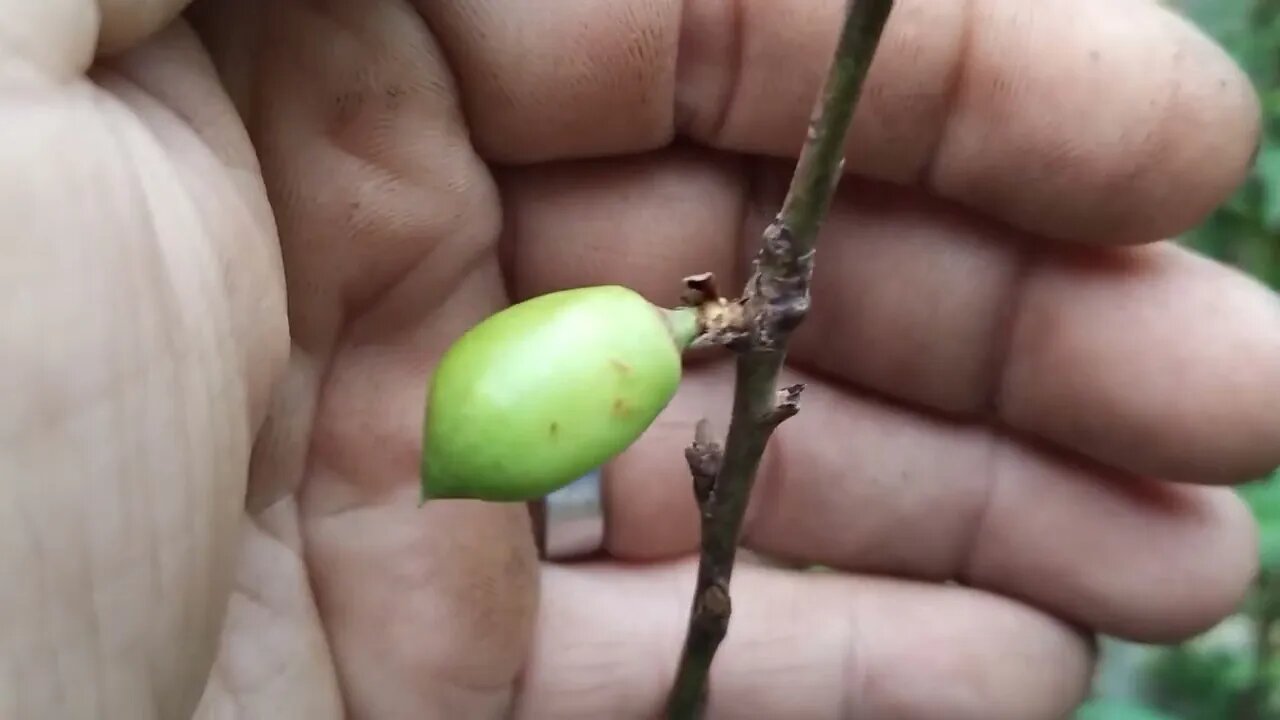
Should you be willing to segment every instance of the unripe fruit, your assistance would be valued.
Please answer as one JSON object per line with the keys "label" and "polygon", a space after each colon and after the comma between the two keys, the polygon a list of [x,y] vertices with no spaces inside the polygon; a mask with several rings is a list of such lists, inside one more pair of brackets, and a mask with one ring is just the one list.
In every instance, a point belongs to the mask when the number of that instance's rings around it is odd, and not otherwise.
{"label": "unripe fruit", "polygon": [[432,378],[425,417],[421,474],[422,498],[469,498],[493,501],[524,501],[541,497],[577,479],[621,452],[644,432],[674,395],[682,374],[682,354],[699,330],[694,309],[667,310],[653,305],[635,291],[619,286],[596,286],[554,292],[505,308],[469,330],[445,353]]}

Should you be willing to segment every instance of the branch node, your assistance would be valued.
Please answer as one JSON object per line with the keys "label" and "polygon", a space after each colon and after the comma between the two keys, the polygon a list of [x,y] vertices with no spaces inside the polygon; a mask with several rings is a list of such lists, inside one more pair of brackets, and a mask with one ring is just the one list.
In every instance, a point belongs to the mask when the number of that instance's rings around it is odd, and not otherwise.
{"label": "branch node", "polygon": [[685,455],[693,480],[695,496],[700,506],[705,509],[711,501],[715,487],[715,482],[723,462],[722,448],[711,438],[710,423],[707,419],[702,419],[696,424],[694,441],[685,449]]}
{"label": "branch node", "polygon": [[762,245],[757,261],[758,271],[753,279],[753,309],[755,336],[754,340],[758,347],[768,350],[781,350],[792,331],[799,326],[807,315],[811,304],[810,287],[816,250],[811,243],[800,242],[784,216],[779,215],[764,232]]}
{"label": "branch node", "polygon": [[722,638],[732,611],[732,603],[728,588],[723,580],[717,580],[708,586],[701,595],[695,610],[702,619],[706,621],[711,628],[717,630],[716,635]]}
{"label": "branch node", "polygon": [[697,309],[701,333],[692,344],[693,349],[714,346],[725,346],[733,349],[743,344],[749,337],[749,332],[744,301],[726,298],[720,294],[714,274],[708,271],[684,278],[685,289],[681,296],[682,303]]}

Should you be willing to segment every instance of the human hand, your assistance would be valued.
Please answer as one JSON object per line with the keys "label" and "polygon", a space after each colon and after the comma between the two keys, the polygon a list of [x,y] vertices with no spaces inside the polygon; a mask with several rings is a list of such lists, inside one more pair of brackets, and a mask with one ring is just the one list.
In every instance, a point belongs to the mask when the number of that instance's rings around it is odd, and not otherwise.
{"label": "human hand", "polygon": [[[680,394],[648,434],[607,468],[609,560],[579,565],[538,565],[524,507],[463,502],[417,503],[417,450],[426,380],[439,354],[465,329],[509,302],[570,285],[621,282],[671,304],[682,276],[711,269],[735,287],[769,214],[778,207],[831,46],[840,3],[442,3],[209,0],[173,24],[177,2],[102,2],[99,29],[85,7],[3,1],[3,306],[2,558],[0,711],[6,717],[632,718],[656,714],[678,657],[692,585],[697,526],[682,450],[698,417],[727,418],[731,368],[722,357],[692,365]],[[782,425],[766,457],[743,543],[759,553],[839,571],[824,574],[751,563],[735,572],[733,624],[713,670],[713,717],[1061,719],[1088,688],[1092,633],[1171,641],[1206,628],[1231,610],[1254,571],[1255,535],[1244,509],[1225,486],[1280,463],[1280,303],[1252,281],[1162,241],[1201,220],[1242,179],[1257,133],[1256,102],[1240,72],[1193,30],[1153,3],[900,0],[851,134],[855,151],[820,247],[812,313],[795,338],[791,374],[810,384],[801,414]],[[97,42],[120,55],[83,74]]]}

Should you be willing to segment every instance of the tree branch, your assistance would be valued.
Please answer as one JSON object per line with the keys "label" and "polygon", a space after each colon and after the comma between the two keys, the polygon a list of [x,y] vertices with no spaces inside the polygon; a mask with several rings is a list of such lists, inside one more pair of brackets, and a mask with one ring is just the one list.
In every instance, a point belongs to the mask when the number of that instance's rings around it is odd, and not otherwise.
{"label": "tree branch", "polygon": [[668,704],[670,720],[691,720],[701,717],[707,701],[709,672],[716,652],[727,631],[731,612],[730,581],[743,519],[763,451],[776,426],[797,412],[802,385],[776,390],[789,335],[803,320],[810,306],[810,288],[816,239],[842,172],[845,141],[853,112],[894,0],[849,0],[834,58],[809,124],[807,137],[781,211],[764,233],[753,273],[740,300],[731,307],[741,307],[741,333],[724,333],[734,340],[728,346],[738,352],[732,416],[724,451],[709,440],[706,423],[700,423],[695,441],[686,452],[701,513],[702,540],[698,574],[685,643]]}

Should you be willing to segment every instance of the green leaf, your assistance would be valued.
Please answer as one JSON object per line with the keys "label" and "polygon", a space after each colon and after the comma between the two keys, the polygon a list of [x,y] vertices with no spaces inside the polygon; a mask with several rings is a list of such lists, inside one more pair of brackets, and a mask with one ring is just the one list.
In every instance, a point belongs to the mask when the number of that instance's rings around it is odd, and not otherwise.
{"label": "green leaf", "polygon": [[1115,700],[1103,700],[1099,699],[1087,702],[1077,709],[1074,720],[1177,720],[1170,716],[1143,706]]}
{"label": "green leaf", "polygon": [[1242,485],[1237,488],[1238,493],[1249,506],[1255,517],[1261,522],[1280,519],[1280,475],[1274,474]]}
{"label": "green leaf", "polygon": [[1259,550],[1260,556],[1260,565],[1269,570],[1280,570],[1280,523],[1272,523],[1261,528],[1260,546]]}
{"label": "green leaf", "polygon": [[1221,2],[1221,0],[1181,0],[1175,4],[1196,24],[1215,37],[1231,40],[1239,35],[1241,27],[1246,26],[1255,2],[1248,0],[1238,0],[1234,2]]}
{"label": "green leaf", "polygon": [[1241,486],[1238,490],[1241,497],[1249,504],[1259,528],[1261,564],[1268,569],[1280,569],[1280,473],[1273,473],[1271,477]]}
{"label": "green leaf", "polygon": [[1260,152],[1256,165],[1256,171],[1262,186],[1261,203],[1262,220],[1266,228],[1273,230],[1280,230],[1280,146],[1269,145]]}

